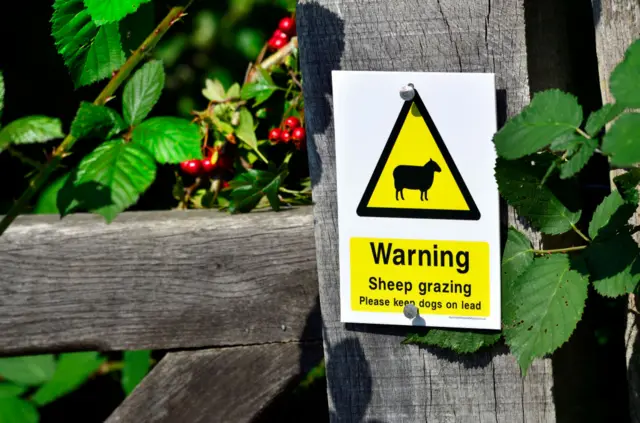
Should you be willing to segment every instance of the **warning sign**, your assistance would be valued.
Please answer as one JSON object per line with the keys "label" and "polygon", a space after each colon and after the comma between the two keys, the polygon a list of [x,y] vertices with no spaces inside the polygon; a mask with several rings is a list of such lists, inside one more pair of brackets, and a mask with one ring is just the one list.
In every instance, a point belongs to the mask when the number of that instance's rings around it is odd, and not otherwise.
{"label": "warning sign", "polygon": [[451,219],[465,219],[476,220],[480,218],[480,213],[445,144],[419,95],[416,90],[414,99],[404,104],[371,178],[357,210],[359,216]]}
{"label": "warning sign", "polygon": [[493,74],[466,74],[335,71],[333,75],[333,88],[339,239],[340,295],[341,318],[342,322],[486,329],[500,329],[500,235],[499,198],[494,173],[496,157],[492,139],[496,129],[495,83]]}

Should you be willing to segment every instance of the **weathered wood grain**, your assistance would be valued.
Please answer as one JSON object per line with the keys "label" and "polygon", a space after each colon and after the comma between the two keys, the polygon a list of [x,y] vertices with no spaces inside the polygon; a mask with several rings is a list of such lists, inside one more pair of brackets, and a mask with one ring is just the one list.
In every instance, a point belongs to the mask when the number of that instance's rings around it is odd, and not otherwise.
{"label": "weathered wood grain", "polygon": [[[640,2],[636,0],[592,0],[596,35],[596,44],[602,97],[604,103],[609,103],[614,101],[609,89],[609,76],[617,64],[622,60],[624,53],[631,43],[640,37]],[[639,320],[636,314],[630,311],[627,314],[627,325],[625,337],[630,414],[632,423],[640,423],[640,337],[638,331]],[[636,300],[633,295],[629,295],[629,310],[636,310]],[[637,225],[640,221],[640,209],[632,219],[632,224]],[[622,171],[615,171],[610,174],[612,178]],[[635,239],[640,241],[640,237]]]}
{"label": "weathered wood grain", "polygon": [[604,104],[614,102],[609,90],[609,77],[614,68],[622,59],[626,50],[632,42],[640,37],[640,2],[636,0],[591,0],[593,5],[594,21],[596,32],[596,43],[601,90]]}
{"label": "weathered wood grain", "polygon": [[153,348],[162,349],[248,344],[321,338],[314,243],[310,207],[278,213],[263,212],[231,216],[224,213],[201,211],[177,212],[126,212],[109,225],[93,215],[74,215],[61,220],[55,216],[22,216],[0,239],[0,354],[38,351],[91,349],[110,350]]}
{"label": "weathered wood grain", "polygon": [[249,422],[283,390],[322,358],[322,347],[319,342],[310,344],[289,343],[242,347],[235,347],[197,351],[188,351],[168,354],[161,361],[111,416],[107,419],[106,423],[232,423]]}
{"label": "weathered wood grain", "polygon": [[[552,373],[550,360],[537,360],[524,380],[513,358],[499,348],[468,356],[457,356],[431,349],[399,345],[407,329],[343,324],[339,322],[339,278],[335,159],[330,71],[335,69],[354,70],[482,72],[495,72],[502,108],[498,111],[501,118],[518,112],[529,100],[524,14],[522,2],[517,0],[302,0],[298,6],[298,30],[302,63],[310,164],[314,194],[315,228],[325,351],[332,422],[505,422],[555,422],[555,408],[552,396]],[[509,222],[529,233],[536,246],[541,238],[523,226],[512,211],[508,211]]]}

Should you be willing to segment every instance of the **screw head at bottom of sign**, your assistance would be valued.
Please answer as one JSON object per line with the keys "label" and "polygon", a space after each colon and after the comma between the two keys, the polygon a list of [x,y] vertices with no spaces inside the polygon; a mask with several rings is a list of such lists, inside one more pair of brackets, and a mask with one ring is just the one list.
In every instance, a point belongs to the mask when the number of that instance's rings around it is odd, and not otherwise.
{"label": "screw head at bottom of sign", "polygon": [[415,89],[413,84],[411,83],[410,83],[405,86],[403,86],[400,90],[400,96],[403,100],[408,101],[412,100],[414,98],[415,94]]}
{"label": "screw head at bottom of sign", "polygon": [[419,313],[418,308],[413,304],[406,304],[403,310],[403,313],[405,317],[409,319],[413,319],[417,317]]}

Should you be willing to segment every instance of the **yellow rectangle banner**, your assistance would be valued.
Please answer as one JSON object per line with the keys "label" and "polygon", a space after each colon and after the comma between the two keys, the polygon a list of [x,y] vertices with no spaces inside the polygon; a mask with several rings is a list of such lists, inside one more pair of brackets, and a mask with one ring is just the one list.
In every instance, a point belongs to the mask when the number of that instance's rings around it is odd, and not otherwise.
{"label": "yellow rectangle banner", "polygon": [[421,315],[435,314],[441,315],[486,317],[490,315],[490,270],[489,244],[485,242],[416,240],[368,238],[350,238],[351,291],[351,306],[353,311],[384,312],[401,313],[406,303],[413,303],[418,308]]}

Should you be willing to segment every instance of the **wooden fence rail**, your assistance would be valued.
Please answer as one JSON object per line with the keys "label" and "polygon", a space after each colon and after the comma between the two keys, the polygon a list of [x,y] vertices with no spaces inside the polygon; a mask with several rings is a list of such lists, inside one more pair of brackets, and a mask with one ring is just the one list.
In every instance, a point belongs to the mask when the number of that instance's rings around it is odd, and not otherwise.
{"label": "wooden fence rail", "polygon": [[55,216],[21,216],[0,240],[0,353],[9,354],[42,351],[81,350],[167,349],[240,345],[321,339],[315,254],[310,207],[279,213],[258,213],[236,216],[220,213],[194,211],[125,213],[108,226],[98,216],[74,215],[61,220]]}

